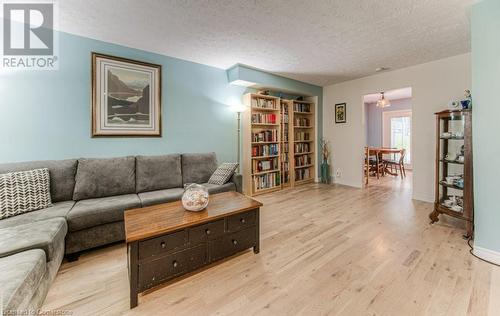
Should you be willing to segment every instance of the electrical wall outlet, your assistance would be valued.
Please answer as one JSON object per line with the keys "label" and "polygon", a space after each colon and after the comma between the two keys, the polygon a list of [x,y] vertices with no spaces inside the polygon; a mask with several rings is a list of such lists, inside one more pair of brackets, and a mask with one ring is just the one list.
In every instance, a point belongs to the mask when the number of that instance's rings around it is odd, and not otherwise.
{"label": "electrical wall outlet", "polygon": [[337,168],[336,171],[335,176],[336,174],[336,178],[341,178],[342,176],[342,172],[340,168]]}

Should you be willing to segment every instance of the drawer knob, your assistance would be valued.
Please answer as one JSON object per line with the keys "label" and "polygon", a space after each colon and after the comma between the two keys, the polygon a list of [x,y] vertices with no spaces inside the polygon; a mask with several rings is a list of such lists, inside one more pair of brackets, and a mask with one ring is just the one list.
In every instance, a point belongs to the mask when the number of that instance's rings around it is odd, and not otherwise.
{"label": "drawer knob", "polygon": [[241,220],[240,218],[240,222],[243,224],[245,224],[245,222],[246,222],[244,218],[242,218]]}
{"label": "drawer knob", "polygon": [[238,243],[238,241],[233,239],[232,241],[233,245],[237,245]]}
{"label": "drawer knob", "polygon": [[177,261],[173,261],[173,266],[175,269],[178,265],[178,262]]}
{"label": "drawer knob", "polygon": [[206,231],[205,229],[206,235],[210,235],[211,233],[210,229],[206,229]]}
{"label": "drawer knob", "polygon": [[161,242],[161,248],[164,249],[166,248],[166,243],[165,242]]}

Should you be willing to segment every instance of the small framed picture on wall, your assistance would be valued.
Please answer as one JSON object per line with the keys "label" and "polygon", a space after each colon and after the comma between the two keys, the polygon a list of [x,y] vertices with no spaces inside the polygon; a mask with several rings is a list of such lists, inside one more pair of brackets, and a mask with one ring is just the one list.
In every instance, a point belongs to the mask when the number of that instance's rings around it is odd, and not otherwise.
{"label": "small framed picture on wall", "polygon": [[338,103],[340,104],[335,104],[335,123],[346,123],[346,103]]}

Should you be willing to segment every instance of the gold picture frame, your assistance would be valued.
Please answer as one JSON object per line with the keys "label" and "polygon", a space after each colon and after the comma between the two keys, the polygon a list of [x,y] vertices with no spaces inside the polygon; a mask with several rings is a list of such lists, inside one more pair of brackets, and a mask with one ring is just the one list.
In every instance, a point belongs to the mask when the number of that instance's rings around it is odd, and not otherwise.
{"label": "gold picture frame", "polygon": [[162,137],[161,77],[163,66],[155,64],[92,52],[91,56],[92,72],[92,137]]}

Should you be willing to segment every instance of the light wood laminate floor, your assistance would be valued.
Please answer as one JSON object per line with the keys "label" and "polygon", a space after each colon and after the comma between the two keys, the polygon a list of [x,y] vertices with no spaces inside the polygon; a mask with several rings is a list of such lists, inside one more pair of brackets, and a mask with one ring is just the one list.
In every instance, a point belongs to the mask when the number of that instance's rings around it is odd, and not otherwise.
{"label": "light wood laminate floor", "polygon": [[165,286],[139,298],[139,307],[129,311],[129,300],[125,244],[117,245],[86,253],[76,262],[63,264],[49,293],[43,309],[71,310],[76,315],[293,315],[500,315],[500,269],[471,257],[466,241],[462,239],[463,231],[458,223],[450,220],[429,225],[428,215],[433,204],[411,200],[411,188],[403,182],[388,178],[376,185],[363,189],[334,185],[311,184],[258,197],[265,205],[261,210],[261,250],[258,256],[249,251],[175,283]]}

